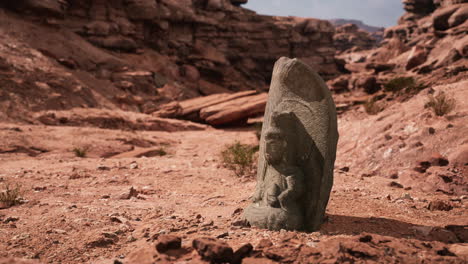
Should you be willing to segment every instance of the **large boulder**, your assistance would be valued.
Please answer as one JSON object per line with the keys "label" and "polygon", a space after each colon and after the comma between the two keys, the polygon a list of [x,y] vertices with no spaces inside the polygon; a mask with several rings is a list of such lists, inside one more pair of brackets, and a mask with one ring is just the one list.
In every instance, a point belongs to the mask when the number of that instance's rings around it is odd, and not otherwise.
{"label": "large boulder", "polygon": [[432,16],[433,22],[433,26],[435,30],[446,30],[450,28],[449,19],[460,7],[461,6],[450,6],[445,8],[439,9],[434,12]]}
{"label": "large boulder", "polygon": [[448,23],[450,28],[455,27],[465,22],[468,18],[468,5],[463,5],[456,11],[452,14],[448,20]]}
{"label": "large boulder", "polygon": [[435,9],[435,5],[432,0],[403,0],[404,9],[408,12],[412,13],[421,14],[426,14],[430,13]]}

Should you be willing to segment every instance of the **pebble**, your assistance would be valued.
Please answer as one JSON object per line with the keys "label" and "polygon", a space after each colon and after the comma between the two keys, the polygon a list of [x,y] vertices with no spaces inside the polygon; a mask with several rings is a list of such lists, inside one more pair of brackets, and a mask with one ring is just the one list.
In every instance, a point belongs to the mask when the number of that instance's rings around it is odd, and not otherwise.
{"label": "pebble", "polygon": [[130,169],[138,169],[139,167],[137,163],[135,162],[133,162],[129,165]]}

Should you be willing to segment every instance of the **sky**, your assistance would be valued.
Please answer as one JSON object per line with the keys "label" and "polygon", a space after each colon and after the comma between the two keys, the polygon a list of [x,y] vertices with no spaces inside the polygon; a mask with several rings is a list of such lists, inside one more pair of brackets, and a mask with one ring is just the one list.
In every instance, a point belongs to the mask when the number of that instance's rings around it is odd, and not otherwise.
{"label": "sky", "polygon": [[389,27],[397,24],[397,20],[404,12],[401,0],[249,0],[244,7],[255,11],[260,14],[271,15],[289,16],[310,17],[324,19],[332,19],[336,18],[355,19],[360,20],[369,25],[383,27]]}

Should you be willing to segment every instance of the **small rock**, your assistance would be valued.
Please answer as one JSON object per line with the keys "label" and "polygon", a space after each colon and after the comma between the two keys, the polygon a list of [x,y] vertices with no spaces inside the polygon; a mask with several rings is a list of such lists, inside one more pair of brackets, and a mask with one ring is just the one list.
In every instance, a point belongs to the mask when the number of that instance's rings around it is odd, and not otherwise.
{"label": "small rock", "polygon": [[238,264],[242,263],[242,259],[248,257],[253,250],[253,246],[249,243],[242,246],[237,250],[234,253],[234,255],[231,263],[234,264]]}
{"label": "small rock", "polygon": [[132,186],[129,190],[129,191],[122,193],[119,197],[119,199],[123,200],[127,200],[133,197],[137,197],[138,195],[138,191]]}
{"label": "small rock", "polygon": [[453,209],[453,206],[443,201],[439,200],[435,201],[431,201],[428,206],[428,208],[430,211],[434,211],[438,210],[439,211],[449,211]]}
{"label": "small rock", "polygon": [[431,135],[435,134],[436,130],[432,127],[429,127],[428,131],[430,135],[431,133]]}
{"label": "small rock", "polygon": [[448,159],[442,156],[442,155],[438,153],[434,153],[429,160],[430,164],[433,166],[447,166],[449,163]]}
{"label": "small rock", "polygon": [[19,217],[15,217],[9,216],[11,217],[7,217],[4,221],[5,224],[7,224],[11,222],[15,222],[19,220]]}
{"label": "small rock", "polygon": [[257,245],[256,248],[259,249],[267,248],[273,246],[273,243],[268,239],[261,239]]}
{"label": "small rock", "polygon": [[340,171],[347,172],[351,171],[350,170],[350,168],[346,166],[347,167],[344,167],[340,168]]}
{"label": "small rock", "polygon": [[157,251],[161,253],[164,253],[170,250],[176,250],[181,248],[182,239],[179,237],[172,235],[160,235],[157,242],[156,247]]}
{"label": "small rock", "polygon": [[140,167],[138,165],[135,161],[133,162],[129,165],[130,169],[137,169]]}
{"label": "small rock", "polygon": [[229,233],[228,232],[224,232],[216,236],[216,238],[224,238],[229,236]]}
{"label": "small rock", "polygon": [[192,246],[204,260],[209,261],[213,263],[228,263],[232,261],[234,256],[233,249],[226,243],[216,239],[210,238],[204,237],[206,238],[198,238],[193,241]]}
{"label": "small rock", "polygon": [[137,240],[133,235],[129,235],[127,238],[127,242],[129,243],[133,242]]}
{"label": "small rock", "polygon": [[366,235],[361,237],[360,236],[359,241],[364,243],[368,243],[372,241],[372,236],[370,235]]}
{"label": "small rock", "polygon": [[109,171],[110,169],[111,168],[104,165],[98,165],[97,168],[97,170]]}
{"label": "small rock", "polygon": [[394,181],[393,181],[389,183],[389,186],[395,188],[403,188],[403,184],[402,186],[401,184]]}

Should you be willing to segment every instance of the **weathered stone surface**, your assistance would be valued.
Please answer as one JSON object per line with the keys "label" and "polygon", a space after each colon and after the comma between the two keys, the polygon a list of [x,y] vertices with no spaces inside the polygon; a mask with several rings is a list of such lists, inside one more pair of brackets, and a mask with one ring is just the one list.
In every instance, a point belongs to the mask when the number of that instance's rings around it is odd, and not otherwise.
{"label": "weathered stone surface", "polygon": [[209,96],[195,98],[179,102],[174,102],[161,106],[159,111],[155,112],[154,115],[162,117],[167,117],[184,119],[211,124],[212,125],[221,125],[238,123],[246,120],[250,117],[254,117],[264,112],[267,98],[266,93],[256,94],[256,91],[246,91],[231,94],[227,93],[214,94]]}
{"label": "weathered stone surface", "polygon": [[251,225],[274,230],[284,229],[313,231],[318,229],[322,222],[333,182],[333,170],[336,153],[336,147],[338,139],[336,109],[329,90],[321,78],[309,67],[297,59],[289,59],[283,57],[276,62],[265,115],[260,144],[260,153],[257,178],[257,185],[252,204],[245,210],[244,217]]}
{"label": "weathered stone surface", "polygon": [[226,243],[222,241],[216,239],[210,238],[204,237],[206,238],[200,238],[193,240],[192,246],[199,254],[203,259],[211,262],[212,263],[230,263],[234,257],[234,253],[232,248]]}
{"label": "weathered stone surface", "polygon": [[423,47],[419,46],[415,46],[411,51],[410,55],[408,56],[408,60],[406,66],[406,70],[410,70],[422,64],[426,61],[428,53]]}
{"label": "weathered stone surface", "polygon": [[242,97],[237,99],[225,102],[221,104],[217,104],[206,108],[201,109],[200,113],[200,117],[204,120],[209,124],[214,125],[220,125],[232,123],[245,120],[250,117],[254,117],[255,116],[263,113],[265,109],[267,98],[267,93],[261,93],[263,94],[254,95],[246,97]]}
{"label": "weathered stone surface", "polygon": [[182,248],[181,247],[182,239],[179,237],[172,235],[163,235],[158,238],[156,245],[157,252],[164,253],[170,250],[174,250]]}

